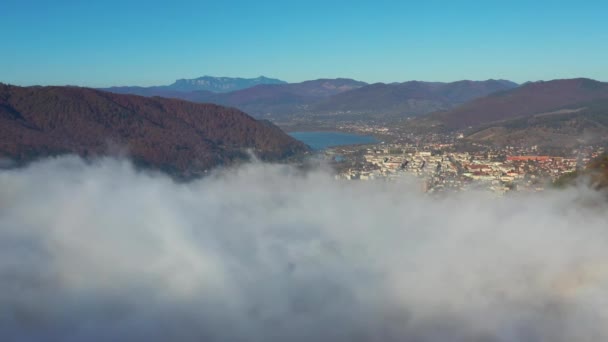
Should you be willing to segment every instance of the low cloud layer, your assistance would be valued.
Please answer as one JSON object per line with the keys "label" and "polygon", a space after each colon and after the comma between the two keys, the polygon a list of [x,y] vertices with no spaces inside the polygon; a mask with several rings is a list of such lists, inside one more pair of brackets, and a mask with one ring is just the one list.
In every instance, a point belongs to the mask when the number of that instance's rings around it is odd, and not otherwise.
{"label": "low cloud layer", "polygon": [[106,158],[89,164],[72,156],[38,162],[24,169],[0,170],[0,341],[499,341],[608,341],[608,207],[601,194],[580,188],[537,194],[494,198],[482,193],[466,193],[440,198],[423,195],[416,184],[338,182],[322,170],[303,173],[286,166],[253,163],[190,183],[176,183],[161,174],[136,172],[128,162]]}

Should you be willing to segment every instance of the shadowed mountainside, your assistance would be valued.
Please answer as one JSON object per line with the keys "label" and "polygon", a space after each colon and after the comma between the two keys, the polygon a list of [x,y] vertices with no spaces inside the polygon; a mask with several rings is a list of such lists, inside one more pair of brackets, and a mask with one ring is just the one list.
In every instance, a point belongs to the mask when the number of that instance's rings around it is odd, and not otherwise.
{"label": "shadowed mountainside", "polygon": [[351,91],[335,95],[316,106],[314,111],[327,112],[343,112],[367,114],[373,116],[384,115],[404,117],[424,114],[438,110],[451,108],[458,104],[496,92],[511,89],[518,86],[514,82],[502,80],[489,80],[485,81],[460,81],[448,83],[411,81],[402,83],[394,83],[390,84],[378,83],[359,88]]}
{"label": "shadowed mountainside", "polygon": [[608,99],[608,83],[582,78],[568,79],[536,82],[528,83],[513,89],[499,92],[471,101],[452,110],[445,112],[434,113],[429,117],[439,121],[449,129],[458,129],[507,120],[531,116],[535,114],[554,111],[570,105],[601,99]]}
{"label": "shadowed mountainside", "polygon": [[83,156],[103,155],[115,146],[126,149],[128,154],[140,165],[149,166],[184,175],[196,174],[212,167],[247,157],[249,149],[264,160],[275,160],[291,156],[308,150],[304,144],[292,138],[270,123],[257,120],[238,110],[210,104],[197,104],[175,99],[149,98],[131,95],[119,95],[92,89],[72,87],[20,87],[0,84],[0,156],[23,162],[44,156],[73,153]]}
{"label": "shadowed mountainside", "polygon": [[552,111],[540,113],[529,116],[479,126],[471,130],[466,139],[482,142],[490,142],[496,145],[533,145],[571,148],[581,144],[603,144],[608,143],[608,99],[599,99],[594,101],[579,103],[563,107]]}
{"label": "shadowed mountainside", "polygon": [[582,78],[527,83],[514,89],[499,92],[468,102],[449,111],[435,112],[408,122],[409,129],[417,131],[434,131],[438,132],[461,131],[465,132],[467,140],[502,146],[509,145],[535,145],[551,147],[573,147],[582,143],[591,144],[608,142],[608,83]]}

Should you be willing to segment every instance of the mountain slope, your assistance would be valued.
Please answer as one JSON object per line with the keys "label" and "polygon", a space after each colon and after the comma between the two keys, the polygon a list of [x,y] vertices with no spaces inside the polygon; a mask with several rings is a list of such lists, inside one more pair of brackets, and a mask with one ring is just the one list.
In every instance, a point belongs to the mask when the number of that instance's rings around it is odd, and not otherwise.
{"label": "mountain slope", "polygon": [[584,169],[575,171],[564,175],[557,179],[554,183],[557,187],[571,186],[575,185],[580,181],[589,183],[589,185],[598,190],[608,188],[608,154],[603,154],[590,161],[585,167]]}
{"label": "mountain slope", "polygon": [[513,88],[518,85],[510,81],[498,80],[489,80],[485,81],[461,81],[449,83],[412,81],[401,83],[394,83],[390,84],[378,83],[366,86],[336,95],[315,106],[313,110],[319,112],[342,112],[370,114],[374,116],[386,115],[401,116],[413,116],[450,108],[458,104],[496,92]]}
{"label": "mountain slope", "polygon": [[236,107],[249,113],[256,115],[262,115],[267,114],[276,115],[289,114],[300,111],[310,105],[324,98],[363,86],[365,83],[349,79],[319,79],[305,82],[279,85],[261,85],[246,89],[217,96],[211,102],[223,104]]}
{"label": "mountain slope", "polygon": [[471,130],[466,139],[482,142],[487,142],[499,145],[533,145],[557,147],[574,147],[582,143],[587,144],[601,144],[608,143],[608,99],[601,99],[592,101],[574,104],[551,111],[513,119],[481,125]]}
{"label": "mountain slope", "polygon": [[187,99],[190,94],[195,93],[206,94],[211,97],[217,94],[217,93],[202,90],[194,92],[187,92],[175,90],[171,89],[166,86],[141,87],[137,86],[120,86],[122,87],[99,88],[98,90],[109,92],[117,94],[134,95],[149,97],[157,96],[159,97],[170,98]]}
{"label": "mountain slope", "polygon": [[447,129],[458,129],[518,118],[531,116],[540,113],[553,111],[569,105],[601,99],[608,99],[608,84],[589,79],[579,78],[577,79],[553,80],[553,81],[529,83],[513,89],[492,94],[488,96],[471,101],[450,111],[432,114],[430,117],[442,123]]}
{"label": "mountain slope", "polygon": [[0,156],[25,161],[43,156],[67,153],[74,153],[84,156],[108,153],[108,146],[115,145],[127,149],[129,154],[136,162],[182,174],[191,174],[247,156],[248,148],[262,158],[273,160],[293,155],[307,150],[306,146],[292,138],[270,123],[258,121],[238,110],[209,104],[198,104],[177,100],[114,94],[86,88],[66,87],[19,87],[0,84]]}
{"label": "mountain slope", "polygon": [[608,155],[605,154],[598,157],[593,160],[587,165],[585,170],[587,175],[591,176],[592,185],[598,189],[603,189],[608,188]]}

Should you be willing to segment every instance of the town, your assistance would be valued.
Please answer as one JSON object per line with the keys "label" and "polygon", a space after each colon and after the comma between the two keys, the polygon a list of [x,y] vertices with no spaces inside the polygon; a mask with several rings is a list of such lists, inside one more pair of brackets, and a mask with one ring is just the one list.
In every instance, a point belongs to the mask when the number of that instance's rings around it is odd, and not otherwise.
{"label": "town", "polygon": [[422,191],[432,193],[478,189],[488,190],[501,195],[511,191],[526,191],[535,192],[542,191],[554,185],[555,181],[564,175],[584,167],[589,161],[605,152],[605,146],[583,145],[570,149],[552,150],[552,155],[545,149],[535,146],[514,146],[496,147],[464,143],[462,134],[421,136],[396,134],[391,135],[391,129],[381,129],[367,132],[386,137],[389,141],[371,145],[345,146],[330,148],[324,151],[325,158],[331,161],[336,170],[336,178],[345,180],[376,181],[398,181],[414,177],[420,180]]}

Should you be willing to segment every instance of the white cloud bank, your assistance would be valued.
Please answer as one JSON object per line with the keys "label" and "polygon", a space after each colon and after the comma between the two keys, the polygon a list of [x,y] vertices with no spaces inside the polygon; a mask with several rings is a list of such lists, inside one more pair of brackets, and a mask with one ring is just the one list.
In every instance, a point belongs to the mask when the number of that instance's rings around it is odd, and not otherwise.
{"label": "white cloud bank", "polygon": [[304,174],[284,166],[253,164],[187,184],[177,184],[162,175],[135,172],[129,163],[106,158],[89,165],[72,156],[35,163],[24,169],[0,170],[0,341],[464,341],[608,341],[608,214],[606,203],[595,193],[582,189],[494,199],[475,192],[437,199],[420,194],[414,186],[379,183],[337,182],[322,170]]}

